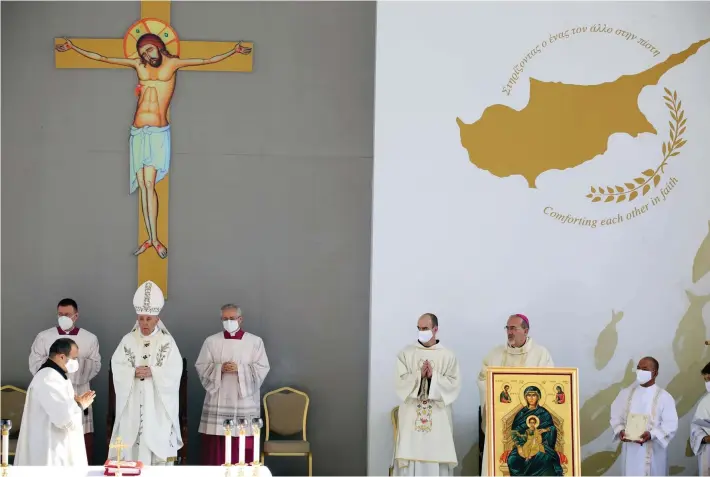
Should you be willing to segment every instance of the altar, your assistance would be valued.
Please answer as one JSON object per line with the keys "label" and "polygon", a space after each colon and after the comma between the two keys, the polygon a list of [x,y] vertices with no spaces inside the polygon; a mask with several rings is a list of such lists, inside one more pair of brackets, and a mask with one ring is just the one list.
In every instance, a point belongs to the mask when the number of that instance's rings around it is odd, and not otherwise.
{"label": "altar", "polygon": [[[269,469],[263,465],[256,468],[249,466],[241,466],[234,465],[230,467],[221,466],[154,466],[144,467],[140,475],[147,477],[193,477],[197,474],[201,477],[271,477],[272,475]],[[18,467],[10,466],[3,469],[2,477],[44,477],[50,474],[54,477],[95,477],[104,476],[104,466],[78,467],[63,467],[25,466]],[[124,477],[129,477],[129,474],[124,474]]]}

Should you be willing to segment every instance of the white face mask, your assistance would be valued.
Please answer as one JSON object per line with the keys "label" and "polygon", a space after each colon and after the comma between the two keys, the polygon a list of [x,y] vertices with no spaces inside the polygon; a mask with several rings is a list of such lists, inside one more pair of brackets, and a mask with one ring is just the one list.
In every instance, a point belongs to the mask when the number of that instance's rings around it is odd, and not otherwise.
{"label": "white face mask", "polygon": [[67,362],[66,366],[68,374],[74,373],[79,370],[79,365],[77,360],[75,359],[69,359]]}
{"label": "white face mask", "polygon": [[652,374],[650,371],[644,370],[637,370],[636,373],[637,376],[636,381],[641,384],[644,384],[648,382],[652,379]]}
{"label": "white face mask", "polygon": [[423,343],[425,343],[431,340],[433,336],[433,332],[430,330],[426,330],[422,331],[419,331],[418,336],[418,340]]}
{"label": "white face mask", "polygon": [[707,382],[705,382],[705,387],[707,392],[710,392],[710,382],[705,381]]}
{"label": "white face mask", "polygon": [[237,320],[224,320],[223,322],[222,320],[223,327],[227,332],[232,333],[236,332],[239,328],[239,324]]}
{"label": "white face mask", "polygon": [[74,324],[73,320],[69,317],[65,316],[58,316],[58,323],[60,327],[62,330],[67,331],[71,329],[74,325]]}

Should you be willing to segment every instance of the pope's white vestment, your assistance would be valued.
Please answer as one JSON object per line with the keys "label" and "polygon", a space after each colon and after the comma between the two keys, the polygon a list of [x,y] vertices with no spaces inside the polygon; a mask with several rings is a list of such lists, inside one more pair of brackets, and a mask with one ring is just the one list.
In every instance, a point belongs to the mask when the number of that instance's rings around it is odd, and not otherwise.
{"label": "pope's white vestment", "polygon": [[706,420],[710,421],[710,393],[706,393],[701,399],[698,404],[690,426],[690,444],[692,449],[698,460],[698,476],[710,476],[710,450],[709,445],[702,442],[704,437],[710,434],[710,428],[692,423],[698,420]]}
{"label": "pope's white vestment", "polygon": [[642,445],[634,442],[622,443],[621,466],[621,475],[630,476],[667,476],[669,469],[667,455],[668,447],[678,428],[678,418],[674,399],[669,393],[655,384],[648,387],[643,387],[636,383],[631,386],[622,390],[612,404],[610,424],[614,434],[613,443],[619,442],[619,433],[624,430],[629,413],[648,415],[648,429],[652,439]]}
{"label": "pope's white vestment", "polygon": [[[478,377],[478,383],[482,417],[481,427],[485,433],[486,430],[486,411],[485,407],[486,397],[487,367],[555,367],[550,354],[546,348],[534,342],[529,336],[524,345],[517,348],[512,347],[507,344],[497,346],[484,358],[482,367]],[[488,476],[488,458],[487,440],[484,444],[484,451],[482,461],[482,465],[481,476]]]}
{"label": "pope's white vestment", "polygon": [[84,430],[82,422],[83,410],[75,400],[74,389],[65,372],[52,361],[48,361],[35,375],[28,388],[20,429],[14,462],[14,466],[73,466],[84,467],[88,465],[84,439]]}
{"label": "pope's white vestment", "polygon": [[[396,383],[396,391],[400,401],[398,416],[398,433],[394,457],[394,474],[401,476],[436,476],[453,475],[453,470],[458,464],[453,438],[452,405],[459,395],[461,387],[461,380],[458,362],[454,353],[438,343],[428,348],[419,343],[407,347],[399,353],[397,360]],[[427,359],[432,368],[432,379],[422,378],[421,368]]]}
{"label": "pope's white vestment", "polygon": [[[122,459],[131,460],[139,460],[146,465],[163,465],[172,463],[183,444],[179,421],[179,390],[182,371],[182,358],[174,340],[160,320],[152,335],[144,336],[137,324],[132,331],[123,337],[112,357],[111,362],[116,400],[116,418],[111,439],[113,443],[119,435],[125,444],[131,447],[122,451]],[[149,366],[153,376],[142,379],[135,377],[136,367]],[[116,449],[110,449],[109,458],[116,458]]]}

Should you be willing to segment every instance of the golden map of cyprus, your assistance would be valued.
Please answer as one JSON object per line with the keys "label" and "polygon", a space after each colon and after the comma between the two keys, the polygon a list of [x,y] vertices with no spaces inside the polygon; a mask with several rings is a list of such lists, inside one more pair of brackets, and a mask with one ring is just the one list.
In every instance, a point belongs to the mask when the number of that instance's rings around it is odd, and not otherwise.
{"label": "golden map of cyprus", "polygon": [[579,85],[556,82],[545,82],[530,78],[530,97],[528,105],[520,111],[499,104],[487,107],[478,121],[468,125],[457,117],[462,145],[468,152],[470,160],[474,165],[499,177],[522,175],[527,181],[530,188],[535,188],[536,177],[548,170],[561,170],[578,166],[606,152],[608,138],[614,133],[626,133],[635,138],[642,133],[658,133],[638,108],[638,97],[644,87],[657,84],[662,76],[671,69],[683,63],[710,40],[706,39],[693,44],[682,52],[671,55],[667,60],[637,74],[620,76],[616,81],[593,85]]}

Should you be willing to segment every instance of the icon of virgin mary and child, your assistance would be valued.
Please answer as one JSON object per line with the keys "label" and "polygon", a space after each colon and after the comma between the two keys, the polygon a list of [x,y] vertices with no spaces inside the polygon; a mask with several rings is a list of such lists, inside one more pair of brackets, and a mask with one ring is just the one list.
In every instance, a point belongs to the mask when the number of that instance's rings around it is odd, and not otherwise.
{"label": "icon of virgin mary and child", "polygon": [[552,414],[539,404],[542,394],[537,386],[528,386],[524,391],[524,395],[527,405],[515,414],[511,427],[511,437],[515,445],[507,457],[507,464],[511,476],[563,476],[563,471],[559,456],[555,448],[558,431],[553,421]]}

